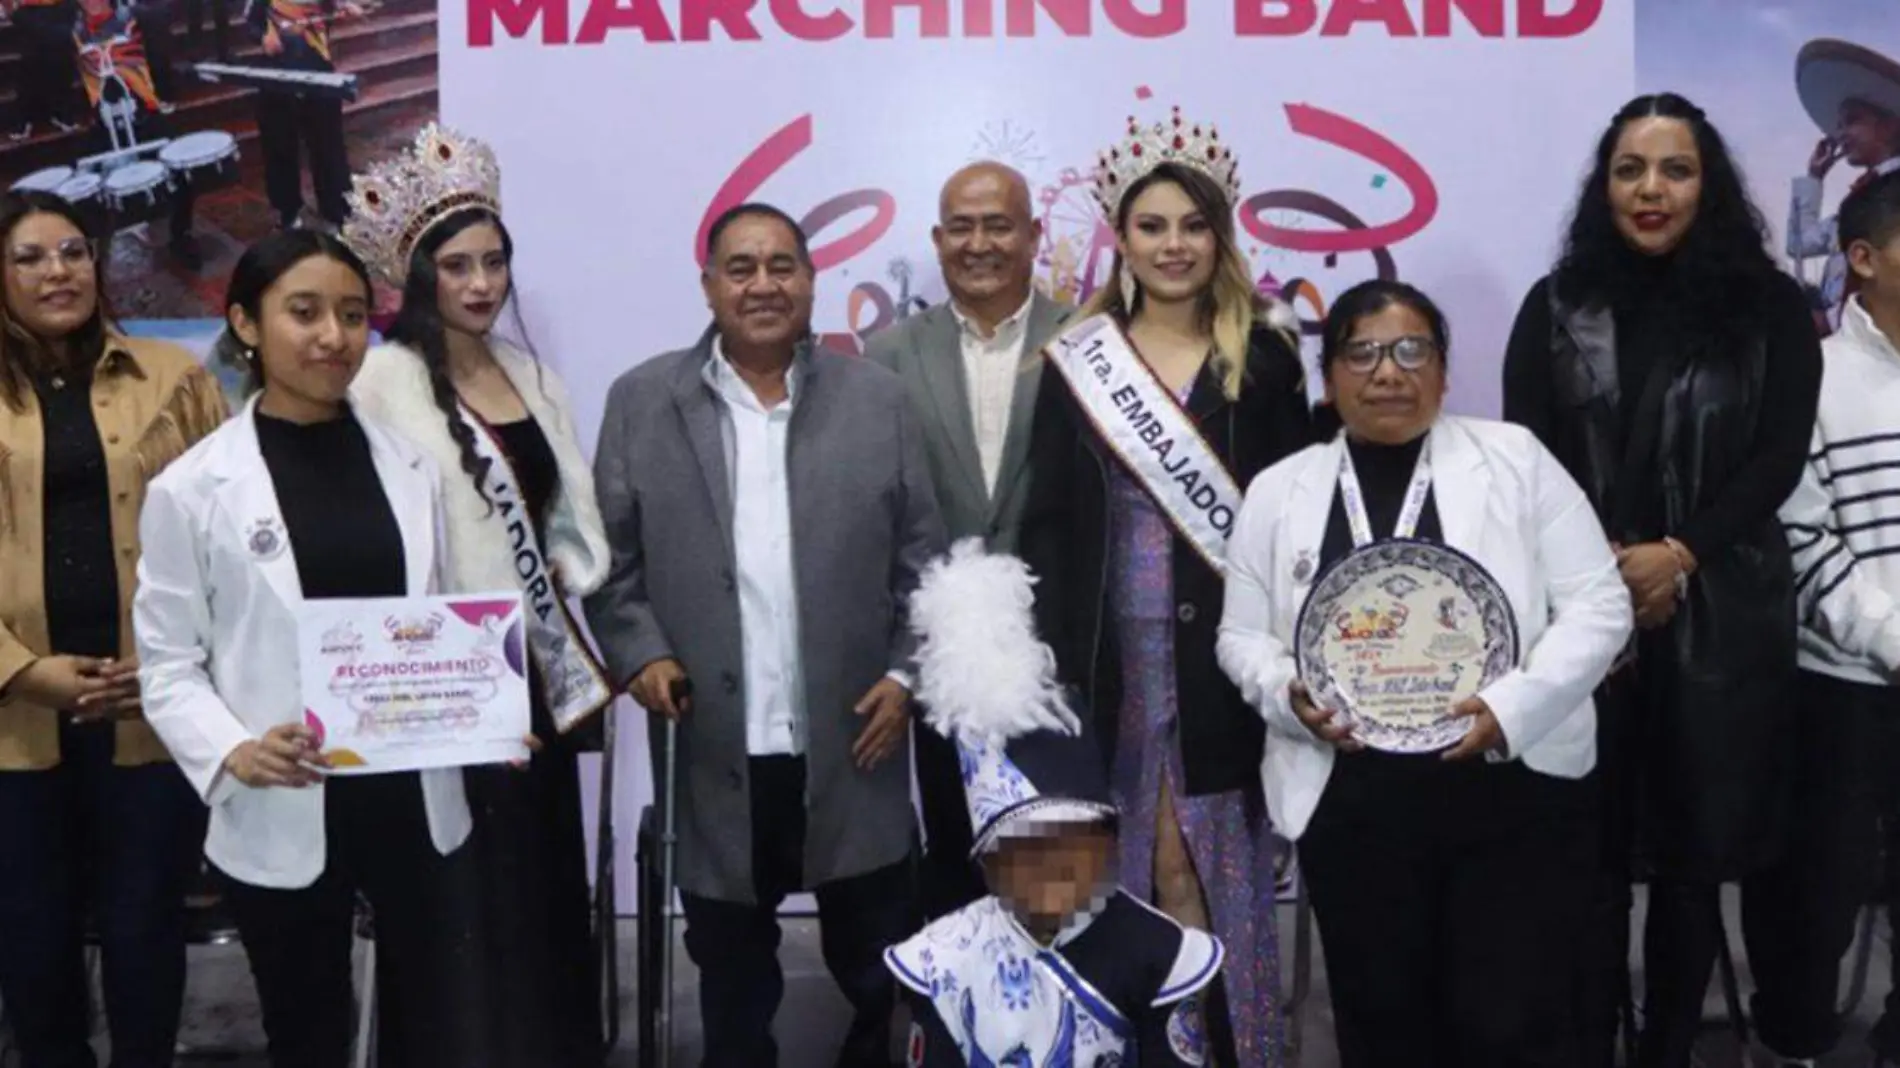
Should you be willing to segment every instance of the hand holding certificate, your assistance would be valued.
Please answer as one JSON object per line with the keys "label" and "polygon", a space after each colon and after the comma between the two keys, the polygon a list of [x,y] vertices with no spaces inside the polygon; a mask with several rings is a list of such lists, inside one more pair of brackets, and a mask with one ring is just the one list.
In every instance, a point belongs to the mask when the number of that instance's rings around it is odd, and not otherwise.
{"label": "hand holding certificate", "polygon": [[313,600],[304,603],[299,614],[300,666],[308,727],[331,775],[365,774],[523,761],[529,756],[530,710],[522,603],[519,590],[494,593],[414,598]]}

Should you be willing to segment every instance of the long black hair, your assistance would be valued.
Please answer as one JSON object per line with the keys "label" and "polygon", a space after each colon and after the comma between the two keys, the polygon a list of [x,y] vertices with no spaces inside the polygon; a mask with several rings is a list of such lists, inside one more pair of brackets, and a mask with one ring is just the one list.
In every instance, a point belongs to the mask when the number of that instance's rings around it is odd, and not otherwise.
{"label": "long black hair", "polygon": [[[69,359],[77,364],[92,364],[104,357],[110,317],[106,297],[105,252],[86,216],[66,199],[45,192],[11,192],[0,196],[0,244],[10,245],[15,229],[30,216],[43,213],[58,216],[72,225],[91,246],[96,301],[93,314],[69,336]],[[11,310],[0,300],[0,398],[10,410],[19,411],[24,403],[30,372],[54,372],[59,355],[48,346],[48,339],[37,338],[22,326]]]}
{"label": "long black hair", "polygon": [[214,345],[212,358],[246,373],[248,392],[256,392],[264,386],[262,360],[238,337],[229,322],[229,308],[238,307],[255,323],[261,323],[263,296],[287,273],[307,259],[320,256],[341,263],[362,281],[366,299],[373,294],[370,275],[361,258],[339,239],[318,231],[294,229],[272,233],[247,248],[234,267],[225,295],[226,327]]}
{"label": "long black hair", "polygon": [[[1719,132],[1700,108],[1679,94],[1661,93],[1636,97],[1618,111],[1597,144],[1593,169],[1583,185],[1571,217],[1565,247],[1552,278],[1559,298],[1576,306],[1618,306],[1640,300],[1660,284],[1667,298],[1658,304],[1670,316],[1683,340],[1713,348],[1739,334],[1753,334],[1766,305],[1764,297],[1779,272],[1767,251],[1767,230],[1761,213],[1748,196],[1743,175]],[[1648,257],[1633,249],[1617,229],[1609,194],[1610,174],[1618,141],[1627,124],[1646,118],[1670,118],[1689,125],[1701,159],[1702,183],[1697,212],[1679,246],[1667,256],[1667,271],[1644,270]]]}
{"label": "long black hair", "polygon": [[443,416],[450,436],[458,450],[461,469],[470,477],[478,494],[492,511],[493,505],[485,486],[493,461],[477,452],[474,430],[460,417],[457,391],[449,374],[447,325],[439,310],[439,275],[435,259],[443,245],[476,225],[491,224],[500,236],[504,258],[510,266],[509,288],[500,299],[511,310],[513,330],[521,340],[521,346],[533,359],[533,351],[513,298],[514,243],[511,234],[499,216],[488,208],[474,207],[452,213],[426,232],[411,254],[399,312],[384,336],[420,355],[429,377],[433,400]]}

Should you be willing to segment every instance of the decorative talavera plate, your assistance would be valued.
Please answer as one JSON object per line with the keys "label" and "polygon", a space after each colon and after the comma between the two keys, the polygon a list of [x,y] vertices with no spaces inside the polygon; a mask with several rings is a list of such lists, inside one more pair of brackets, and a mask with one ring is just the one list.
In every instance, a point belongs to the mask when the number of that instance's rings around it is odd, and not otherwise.
{"label": "decorative talavera plate", "polygon": [[1520,651],[1517,621],[1502,587],[1481,565],[1459,551],[1434,542],[1397,538],[1363,547],[1337,562],[1317,580],[1295,623],[1295,655],[1299,674],[1316,704],[1352,726],[1355,738],[1370,748],[1399,753],[1426,753],[1454,746],[1469,729],[1469,720],[1450,716],[1451,709],[1516,667]]}

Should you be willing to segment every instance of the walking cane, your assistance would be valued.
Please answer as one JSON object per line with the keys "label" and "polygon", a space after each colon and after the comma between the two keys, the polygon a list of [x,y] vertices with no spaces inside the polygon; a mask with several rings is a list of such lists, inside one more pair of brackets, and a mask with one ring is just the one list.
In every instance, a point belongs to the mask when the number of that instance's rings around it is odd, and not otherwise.
{"label": "walking cane", "polygon": [[[662,882],[660,926],[662,947],[660,1017],[658,1032],[659,1068],[671,1068],[672,1046],[674,938],[672,921],[676,865],[677,744],[678,723],[676,718],[668,720],[665,726],[665,796],[662,837]],[[676,711],[691,694],[693,685],[687,678],[671,682],[670,696]]]}

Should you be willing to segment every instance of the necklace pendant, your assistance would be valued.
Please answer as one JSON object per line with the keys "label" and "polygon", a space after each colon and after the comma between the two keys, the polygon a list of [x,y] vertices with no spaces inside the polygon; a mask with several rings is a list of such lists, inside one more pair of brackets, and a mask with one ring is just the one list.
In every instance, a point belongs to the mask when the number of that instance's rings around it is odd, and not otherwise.
{"label": "necklace pendant", "polygon": [[63,377],[55,376],[51,380],[51,385],[54,390],[62,390],[65,386],[65,381]]}

